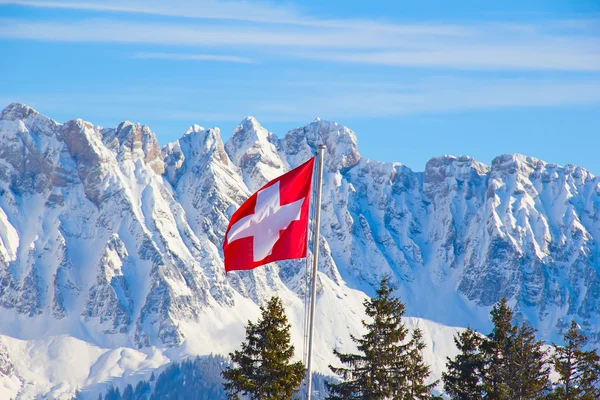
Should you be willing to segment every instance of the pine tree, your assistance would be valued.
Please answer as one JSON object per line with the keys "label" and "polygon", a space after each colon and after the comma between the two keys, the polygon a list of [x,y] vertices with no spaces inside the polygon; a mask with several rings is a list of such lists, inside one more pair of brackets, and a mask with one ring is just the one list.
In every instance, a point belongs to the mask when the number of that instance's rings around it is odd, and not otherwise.
{"label": "pine tree", "polygon": [[546,351],[543,348],[543,341],[539,341],[535,339],[535,331],[530,325],[523,323],[517,332],[515,336],[511,338],[511,344],[506,367],[511,378],[508,383],[510,398],[516,400],[541,399],[547,395],[550,389],[549,375],[550,369],[548,364]]}
{"label": "pine tree", "polygon": [[563,347],[553,344],[554,352],[552,359],[555,370],[560,375],[551,397],[554,399],[566,400],[577,399],[594,400],[600,398],[600,359],[596,350],[583,351],[587,341],[586,336],[581,333],[575,321],[572,321],[569,329],[564,337],[565,346]]}
{"label": "pine tree", "polygon": [[118,387],[114,388],[116,387],[111,386],[108,390],[104,398],[104,400],[121,400],[121,396],[120,391]]}
{"label": "pine tree", "polygon": [[133,388],[131,384],[128,384],[123,391],[121,398],[123,400],[134,400],[134,395]]}
{"label": "pine tree", "polygon": [[480,350],[482,338],[478,333],[469,327],[464,331],[454,337],[454,341],[459,352],[454,360],[447,358],[447,372],[442,373],[442,379],[444,383],[444,391],[454,400],[480,400],[484,398],[483,385],[481,381],[481,377],[484,366],[484,357]]}
{"label": "pine tree", "polygon": [[512,325],[513,311],[508,307],[506,298],[502,298],[491,310],[492,323],[495,325],[492,331],[488,336],[488,339],[483,342],[481,346],[486,360],[483,377],[483,387],[486,394],[486,399],[493,400],[502,400],[510,398],[508,384],[511,378],[507,365],[509,357],[512,338],[516,335],[516,327]]}
{"label": "pine tree", "polygon": [[399,372],[404,375],[407,381],[407,389],[404,397],[393,397],[398,399],[413,400],[429,399],[431,396],[431,388],[437,384],[437,381],[429,385],[425,383],[431,373],[430,368],[423,360],[422,352],[426,346],[423,340],[423,335],[421,330],[417,328],[412,332],[412,336],[409,345],[407,353],[407,367],[405,371],[400,370]]}
{"label": "pine tree", "polygon": [[582,400],[596,400],[600,399],[600,358],[597,352],[597,348],[589,351],[582,351],[579,358],[580,362],[580,367],[582,372],[580,382],[580,387],[582,391]]}
{"label": "pine tree", "polygon": [[150,396],[151,390],[150,384],[146,381],[143,380],[139,382],[138,383],[135,388],[134,396],[137,400],[141,400],[146,399]]}
{"label": "pine tree", "polygon": [[240,394],[249,396],[251,400],[259,400],[269,399],[278,400],[291,399],[301,383],[305,372],[302,362],[291,363],[294,353],[294,348],[290,343],[290,327],[281,300],[276,297],[272,297],[265,307],[261,307],[261,318],[256,324],[249,321],[246,330],[246,339],[241,346],[241,350],[237,350],[230,354],[231,359],[236,365],[227,368],[222,373],[225,380],[224,387],[230,399],[239,399]]}
{"label": "pine tree", "polygon": [[493,400],[501,400],[508,399],[515,400],[536,399],[544,397],[549,389],[549,370],[542,341],[535,341],[535,329],[524,323],[520,328],[512,323],[513,313],[507,304],[507,300],[503,298],[492,308],[491,315],[494,329],[482,343],[481,347],[485,360],[482,379],[486,399]]}
{"label": "pine tree", "polygon": [[416,331],[411,340],[407,341],[408,330],[401,321],[404,311],[404,305],[399,299],[392,296],[393,288],[388,285],[388,279],[383,279],[375,297],[364,301],[365,311],[371,322],[361,321],[368,332],[359,339],[351,334],[351,338],[357,345],[360,354],[345,354],[334,349],[334,353],[345,367],[334,367],[330,365],[330,369],[343,380],[338,383],[327,382],[329,393],[328,399],[405,399],[413,393],[424,396],[430,392],[430,388],[423,383],[429,375],[429,367],[423,363],[421,352],[424,347],[421,331]]}

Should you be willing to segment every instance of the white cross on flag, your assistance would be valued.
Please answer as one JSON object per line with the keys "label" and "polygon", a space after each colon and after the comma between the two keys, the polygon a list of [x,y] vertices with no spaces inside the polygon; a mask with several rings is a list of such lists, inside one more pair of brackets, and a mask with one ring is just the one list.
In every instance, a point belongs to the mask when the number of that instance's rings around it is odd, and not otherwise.
{"label": "white cross on flag", "polygon": [[306,257],[307,250],[308,216],[314,164],[315,158],[310,160],[285,174],[269,182],[247,200],[240,207],[232,216],[226,232],[223,246],[225,266],[227,272],[234,270],[248,270],[274,261]]}

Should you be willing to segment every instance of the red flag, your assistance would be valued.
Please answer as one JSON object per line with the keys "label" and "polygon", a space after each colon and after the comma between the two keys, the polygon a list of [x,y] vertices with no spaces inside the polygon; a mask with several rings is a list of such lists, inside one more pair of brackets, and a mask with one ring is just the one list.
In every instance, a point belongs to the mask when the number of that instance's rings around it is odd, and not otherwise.
{"label": "red flag", "polygon": [[305,257],[307,252],[307,239],[309,206],[313,175],[314,157],[310,160],[285,174],[269,182],[242,204],[238,210],[232,216],[226,232],[223,247],[225,268],[227,272],[234,270],[248,270],[274,261],[301,258]]}

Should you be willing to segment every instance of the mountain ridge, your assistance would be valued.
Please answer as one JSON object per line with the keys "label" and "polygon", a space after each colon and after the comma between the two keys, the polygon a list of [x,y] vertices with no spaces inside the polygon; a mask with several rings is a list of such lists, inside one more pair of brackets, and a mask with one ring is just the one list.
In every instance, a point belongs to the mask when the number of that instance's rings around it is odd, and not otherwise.
{"label": "mountain ridge", "polygon": [[[540,163],[552,167],[567,168],[581,170],[583,174],[597,177],[584,167],[569,163],[563,165],[545,161],[536,157],[530,156],[520,153],[503,153],[493,158],[489,165],[479,161],[468,155],[458,155],[444,154],[437,156],[432,156],[427,163],[437,160],[441,160],[448,159],[458,161],[473,161],[482,166],[489,168],[493,165],[507,158],[517,159],[522,163],[527,162]],[[80,118],[69,120],[62,124],[51,118],[46,116],[24,103],[16,102],[12,102],[0,112],[0,118],[5,119],[9,117],[21,119],[39,115],[57,125],[63,125],[72,121],[76,122],[89,123]],[[142,123],[125,120],[117,124],[115,130],[120,130],[120,127],[129,127],[133,126],[137,128],[147,129],[147,133],[158,142],[158,138],[148,125]],[[275,134],[265,129],[254,116],[247,116],[241,121],[236,130],[241,128],[250,121],[250,125],[254,125],[265,130],[275,141],[282,140]],[[192,124],[180,139],[192,132],[202,131],[211,129],[220,131],[218,127],[205,129],[202,125]],[[416,173],[424,173],[427,167],[422,171],[418,171],[397,161],[380,161],[367,159],[374,162],[388,163],[401,165]],[[313,123],[318,123],[322,121],[328,124],[343,126],[336,122],[324,120],[316,117]],[[168,146],[175,142],[170,142],[159,147],[163,150]],[[111,128],[106,128],[98,126],[101,130],[111,130]],[[290,132],[305,128],[301,127],[290,130]],[[368,159],[360,154],[358,157]],[[225,143],[232,141],[230,137]]]}
{"label": "mountain ridge", "polygon": [[[68,335],[102,349],[131,348],[132,355],[156,349],[174,361],[187,354],[227,353],[237,346],[243,337],[243,323],[258,315],[258,306],[275,294],[282,297],[294,329],[292,333],[298,358],[302,358],[305,283],[303,260],[281,262],[248,272],[224,274],[221,243],[230,215],[249,195],[271,179],[307,160],[321,142],[327,146],[323,191],[318,312],[317,369],[325,373],[332,360],[331,349],[353,350],[348,334],[361,334],[362,302],[383,276],[390,276],[404,302],[412,324],[426,326],[431,352],[428,356],[438,378],[446,357],[455,351],[451,339],[439,335],[469,325],[484,331],[489,328],[488,310],[502,296],[509,298],[519,320],[529,320],[544,338],[555,341],[571,319],[576,319],[596,343],[600,340],[600,179],[581,167],[547,163],[532,157],[513,154],[497,156],[489,166],[466,156],[434,156],[420,173],[398,163],[369,160],[360,155],[355,133],[343,125],[318,119],[279,138],[248,116],[224,143],[219,129],[193,125],[180,139],[161,147],[149,126],[125,121],[114,128],[102,128],[77,118],[61,124],[22,104],[13,102],[0,113],[0,302],[0,335],[34,342],[57,335]],[[26,387],[29,377],[16,364],[8,338],[5,365],[12,365]]]}

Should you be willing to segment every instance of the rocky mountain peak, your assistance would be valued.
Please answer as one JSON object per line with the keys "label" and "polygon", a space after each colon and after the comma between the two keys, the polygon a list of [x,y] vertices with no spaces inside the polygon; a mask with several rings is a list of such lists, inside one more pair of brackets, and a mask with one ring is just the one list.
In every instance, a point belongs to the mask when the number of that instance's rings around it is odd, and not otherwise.
{"label": "rocky mountain peak", "polygon": [[25,104],[15,102],[10,104],[5,108],[4,108],[0,114],[0,119],[5,120],[21,120],[35,116],[40,114],[37,111],[30,107]]}
{"label": "rocky mountain peak", "polygon": [[489,173],[490,167],[475,160],[468,156],[461,156],[457,157],[448,155],[432,158],[427,162],[424,174],[424,183],[427,185],[441,185],[448,177],[453,181],[457,180],[461,181],[472,180],[477,180]]}
{"label": "rocky mountain peak", "polygon": [[257,136],[261,136],[264,138],[268,137],[269,133],[266,129],[264,129],[255,117],[249,116],[242,120],[236,129],[236,131],[241,130],[239,131],[254,132]]}
{"label": "rocky mountain peak", "polygon": [[327,146],[325,160],[326,168],[329,172],[333,172],[345,170],[354,166],[358,163],[361,157],[358,151],[356,134],[351,130],[346,127],[335,122],[318,119],[306,126],[294,129],[288,132],[282,142],[282,148],[292,161],[291,164],[295,166],[312,156],[318,145],[323,144]]}
{"label": "rocky mountain peak", "polygon": [[195,124],[188,129],[183,137],[179,139],[180,144],[186,146],[190,155],[199,156],[205,156],[209,155],[214,157],[221,162],[227,162],[224,145],[219,128],[210,128],[206,129],[200,126]]}
{"label": "rocky mountain peak", "polygon": [[38,137],[43,136],[56,136],[60,141],[60,124],[22,103],[10,103],[0,114],[0,121],[5,121],[4,123],[8,131],[18,131],[20,135],[30,137],[34,136]]}
{"label": "rocky mountain peak", "polygon": [[185,133],[184,135],[188,135],[193,133],[204,132],[206,129],[203,127],[197,124],[193,124]]}
{"label": "rocky mountain peak", "polygon": [[491,167],[493,176],[499,176],[506,177],[512,175],[520,175],[529,176],[535,171],[541,171],[546,167],[547,163],[532,157],[519,154],[504,154],[493,158]]}
{"label": "rocky mountain peak", "polygon": [[549,182],[562,177],[569,177],[581,183],[585,183],[597,178],[584,168],[570,164],[563,166],[543,161],[536,158],[519,154],[504,154],[493,159],[492,164],[492,176],[499,177],[517,176],[523,179],[540,179],[544,182]]}
{"label": "rocky mountain peak", "polygon": [[195,168],[200,165],[206,166],[211,163],[215,163],[223,165],[227,168],[234,168],[225,150],[225,146],[222,140],[219,128],[211,128],[207,129],[194,123],[186,132],[182,137],[173,143],[169,144],[163,148],[162,153],[165,164],[165,169],[167,177],[172,184],[176,184],[179,178],[184,172],[185,166]]}
{"label": "rocky mountain peak", "polygon": [[97,206],[101,204],[105,198],[110,196],[112,190],[109,183],[116,174],[118,169],[118,164],[115,159],[115,155],[111,151],[103,142],[104,137],[101,132],[99,127],[80,119],[67,121],[62,127],[61,132],[64,142],[71,157],[70,163],[75,163],[74,167],[83,185],[84,192],[88,199]]}
{"label": "rocky mountain peak", "polygon": [[438,157],[432,157],[426,165],[426,169],[430,168],[434,168],[442,166],[452,169],[469,168],[474,168],[483,173],[489,172],[490,167],[483,164],[477,161],[471,157],[467,155],[456,156],[450,155],[443,155]]}
{"label": "rocky mountain peak", "polygon": [[236,165],[240,163],[240,158],[249,153],[261,153],[277,152],[278,139],[274,134],[263,127],[260,124],[255,118],[250,116],[242,120],[235,130],[232,136],[228,141],[226,145],[227,152],[232,160]]}
{"label": "rocky mountain peak", "polygon": [[44,192],[55,184],[64,184],[64,174],[60,171],[61,155],[65,147],[62,140],[61,125],[55,121],[20,103],[12,103],[1,112],[0,119],[0,160],[4,161],[0,167],[0,176],[11,182],[11,187],[16,193],[35,192]]}
{"label": "rocky mountain peak", "polygon": [[165,169],[159,144],[155,134],[146,125],[136,124],[129,121],[124,121],[117,126],[114,130],[110,129],[103,131],[103,141],[109,148],[115,152],[120,160],[125,160],[130,159],[133,161],[142,160],[157,174],[161,175]]}
{"label": "rocky mountain peak", "polygon": [[258,189],[271,179],[283,173],[286,169],[286,165],[282,160],[278,152],[279,142],[277,137],[259,124],[255,118],[251,117],[246,117],[238,126],[235,130],[233,135],[228,141],[225,146],[226,151],[233,163],[243,171],[244,181],[250,190],[254,191]]}

